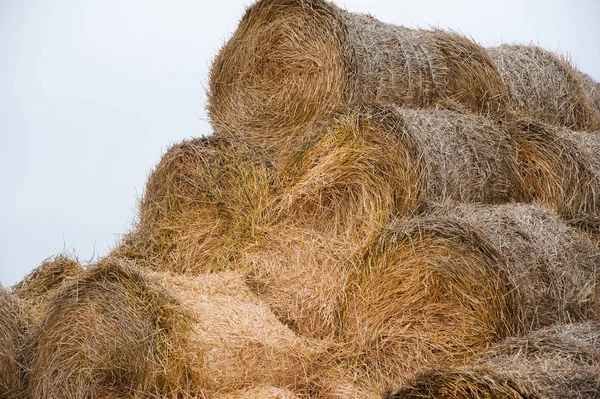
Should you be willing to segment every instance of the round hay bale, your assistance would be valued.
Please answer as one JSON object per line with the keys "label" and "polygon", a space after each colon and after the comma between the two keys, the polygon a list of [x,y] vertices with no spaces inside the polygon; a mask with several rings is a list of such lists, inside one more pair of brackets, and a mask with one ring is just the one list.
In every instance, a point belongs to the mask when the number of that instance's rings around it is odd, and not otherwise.
{"label": "round hay bale", "polygon": [[267,302],[279,317],[299,332],[318,337],[333,335],[339,326],[339,309],[346,299],[345,288],[357,273],[356,266],[366,248],[395,215],[405,216],[417,212],[424,199],[487,202],[504,202],[521,198],[521,183],[517,166],[512,157],[514,150],[509,136],[481,117],[442,110],[415,110],[378,106],[366,106],[341,112],[310,134],[316,138],[291,157],[280,173],[281,187],[268,208],[266,225],[253,245],[242,254],[250,285],[261,298]]}
{"label": "round hay bale", "polygon": [[28,316],[19,300],[13,296],[0,285],[0,398],[13,398],[17,399],[22,397],[22,383],[21,376],[23,371],[22,369],[21,350],[23,343],[26,330],[30,322]]}
{"label": "round hay bale", "polygon": [[362,276],[350,290],[343,315],[344,325],[341,338],[355,348],[347,354],[349,361],[362,365],[366,379],[386,389],[402,384],[419,368],[433,364],[464,364],[493,343],[518,330],[523,311],[519,294],[506,271],[506,261],[494,246],[472,225],[436,216],[402,221],[393,225],[385,231],[378,243],[371,248],[365,259]]}
{"label": "round hay bale", "polygon": [[27,304],[30,314],[36,318],[40,318],[44,311],[44,307],[51,297],[60,287],[65,282],[84,271],[78,260],[66,254],[61,254],[47,259],[20,282],[16,284],[11,288],[11,293]]}
{"label": "round hay bale", "polygon": [[486,399],[490,398],[507,399],[577,398],[584,399],[598,399],[600,391],[600,322],[586,322],[572,324],[558,325],[534,332],[524,337],[512,337],[493,347],[468,369],[433,369],[420,372],[411,382],[389,397],[389,399],[443,398],[454,399]]}
{"label": "round hay bale", "polygon": [[399,222],[388,229],[366,256],[362,275],[355,287],[351,287],[343,316],[345,340],[356,347],[355,353],[388,387],[403,381],[418,369],[428,365],[459,365],[511,333],[520,333],[559,322],[580,321],[600,317],[600,252],[587,235],[566,225],[554,212],[532,205],[509,204],[501,205],[464,205],[431,207],[426,217]]}
{"label": "round hay bale", "polygon": [[591,318],[600,320],[600,252],[594,242],[584,233],[567,225],[553,210],[535,205],[509,204],[486,206],[461,204],[450,206],[440,206],[430,210],[431,214],[446,218],[452,218],[462,223],[469,223],[482,232],[507,260],[507,272],[511,277],[512,282],[520,294],[521,304],[525,311],[525,319],[521,321],[526,329],[535,329],[557,323],[583,321]]}
{"label": "round hay bale", "polygon": [[240,390],[253,386],[267,385],[302,390],[306,385],[311,366],[320,355],[320,347],[298,337],[278,321],[267,308],[248,291],[239,275],[227,272],[196,277],[143,272],[128,262],[115,259],[106,259],[66,286],[56,295],[40,325],[32,334],[29,345],[28,386],[30,397],[76,398],[89,397],[197,397]]}
{"label": "round hay bale", "polygon": [[516,142],[516,155],[525,185],[528,189],[529,201],[539,202],[553,209],[566,219],[576,219],[586,215],[596,216],[600,214],[600,176],[597,172],[598,156],[591,153],[578,144],[574,135],[570,138],[565,138],[565,134],[560,129],[530,121],[521,120],[510,122],[504,126]]}
{"label": "round hay bale", "polygon": [[383,23],[369,16],[350,13],[325,0],[261,0],[248,8],[236,31],[217,56],[211,69],[208,111],[217,134],[243,135],[246,141],[275,153],[293,146],[306,127],[321,119],[330,111],[342,105],[361,102],[379,102],[428,108],[439,102],[451,101],[461,103],[471,110],[486,113],[506,110],[508,102],[506,90],[495,66],[483,48],[463,37],[452,32],[417,30]]}
{"label": "round hay bale", "polygon": [[497,47],[487,49],[490,56],[497,66],[504,82],[508,88],[510,96],[515,105],[519,107],[527,114],[543,122],[576,130],[594,131],[600,129],[600,112],[588,101],[588,97],[582,86],[579,73],[574,69],[570,63],[549,51],[533,45],[502,45]]}
{"label": "round hay bale", "polygon": [[144,196],[140,203],[139,220],[136,227],[113,252],[115,256],[141,260],[156,269],[183,272],[196,272],[222,270],[230,266],[239,248],[251,234],[256,210],[262,208],[269,188],[269,167],[255,156],[251,155],[241,144],[211,136],[184,142],[169,149],[148,179]]}

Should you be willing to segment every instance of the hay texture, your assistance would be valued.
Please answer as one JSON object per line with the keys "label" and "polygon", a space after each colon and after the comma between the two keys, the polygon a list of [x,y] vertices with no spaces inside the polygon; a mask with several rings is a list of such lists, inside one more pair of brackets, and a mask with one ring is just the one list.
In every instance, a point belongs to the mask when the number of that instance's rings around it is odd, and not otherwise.
{"label": "hay texture", "polygon": [[[516,156],[525,186],[528,190],[528,201],[533,201],[541,203],[553,209],[566,219],[576,219],[586,216],[600,216],[600,175],[598,171],[599,154],[593,146],[587,147],[588,143],[597,142],[596,137],[584,135],[579,137],[576,133],[565,133],[564,129],[525,120],[515,120],[507,123],[503,126],[511,135],[516,143]],[[596,133],[587,133],[592,136]]]}
{"label": "hay texture", "polygon": [[306,385],[310,368],[320,354],[320,346],[311,346],[280,323],[267,308],[250,293],[239,276],[230,272],[204,275],[197,277],[142,272],[129,262],[108,258],[63,288],[54,299],[40,325],[32,334],[28,348],[28,389],[31,397],[73,398],[156,397],[203,397],[217,393],[224,394],[262,385],[302,390]]}
{"label": "hay texture", "polygon": [[576,130],[594,131],[600,129],[600,114],[593,103],[589,101],[588,95],[582,86],[579,72],[575,70],[569,62],[548,51],[533,45],[502,45],[497,47],[486,49],[496,64],[504,82],[508,88],[512,101],[527,114],[543,122]]}
{"label": "hay texture", "polygon": [[595,81],[592,77],[582,72],[577,71],[583,89],[587,97],[589,103],[600,113],[600,83]]}
{"label": "hay texture", "polygon": [[269,187],[269,167],[244,149],[243,145],[211,136],[184,142],[170,148],[149,177],[139,211],[139,219],[134,229],[112,253],[116,256],[140,260],[142,264],[161,270],[168,270],[180,272],[193,272],[221,270],[229,267],[239,249],[252,234],[253,218],[267,195]]}
{"label": "hay texture", "polygon": [[480,117],[442,110],[415,110],[376,106],[365,106],[340,113],[314,130],[314,140],[293,155],[280,174],[281,187],[267,211],[265,227],[256,240],[244,253],[249,284],[273,309],[277,315],[302,333],[322,337],[333,334],[339,327],[339,310],[346,298],[345,290],[357,274],[356,265],[366,248],[393,217],[410,215],[417,212],[425,199],[496,203],[519,199],[522,194],[518,167],[513,157],[514,148],[508,135]]}
{"label": "hay texture", "polygon": [[428,365],[461,364],[508,335],[555,323],[599,317],[600,255],[597,248],[587,235],[565,225],[556,214],[537,206],[508,204],[491,206],[475,205],[445,206],[431,209],[427,216],[397,223],[388,229],[368,253],[361,277],[348,295],[348,302],[343,315],[345,340],[356,347],[356,363],[362,362],[375,380],[388,387],[403,381],[420,368]]}
{"label": "hay texture", "polygon": [[458,103],[473,111],[497,113],[507,108],[507,93],[495,66],[483,48],[463,37],[452,32],[417,30],[383,23],[369,16],[350,13],[329,2],[321,0],[261,0],[248,8],[233,36],[220,51],[211,69],[208,111],[217,134],[243,135],[247,141],[276,153],[282,148],[290,146],[306,127],[321,119],[330,111],[342,105],[363,102],[382,102],[408,106],[427,107],[446,102]]}
{"label": "hay texture", "polygon": [[272,387],[266,386],[268,387],[260,387],[243,390],[228,394],[221,395],[217,395],[214,399],[300,399],[296,395],[288,390]]}
{"label": "hay texture", "polygon": [[565,398],[596,399],[600,397],[600,324],[596,322],[559,325],[536,331],[525,337],[511,337],[486,352],[471,368],[462,370],[452,369],[434,369],[421,372],[407,385],[388,398],[391,399],[435,398],[470,399],[496,398],[501,399],[524,399]]}
{"label": "hay texture", "polygon": [[21,377],[22,373],[20,352],[22,347],[25,333],[30,321],[22,305],[19,301],[0,285],[0,397],[8,399],[20,399],[22,396],[22,384]]}
{"label": "hay texture", "polygon": [[11,288],[11,292],[23,302],[27,305],[29,313],[37,319],[44,313],[44,308],[46,304],[63,283],[76,276],[84,270],[77,259],[66,254],[61,254],[47,259],[20,282],[16,284]]}

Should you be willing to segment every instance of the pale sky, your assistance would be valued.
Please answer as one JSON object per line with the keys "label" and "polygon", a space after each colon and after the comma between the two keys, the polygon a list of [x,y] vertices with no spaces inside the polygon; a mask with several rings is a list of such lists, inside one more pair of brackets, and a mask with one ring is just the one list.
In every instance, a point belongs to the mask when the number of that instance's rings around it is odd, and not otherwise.
{"label": "pale sky", "polygon": [[[104,255],[129,228],[147,176],[169,145],[187,138],[212,134],[204,108],[210,63],[220,47],[234,31],[248,1],[166,0],[0,0],[0,188],[0,281],[5,287],[14,284],[46,258],[65,251],[77,254],[82,261]],[[411,26],[450,28],[468,35],[485,46],[492,46],[503,42],[532,43],[569,55],[581,70],[600,81],[600,3],[596,0],[556,1],[524,1],[510,0],[489,2],[472,0],[369,1],[341,0],[336,3],[352,11],[367,12],[384,21]]]}

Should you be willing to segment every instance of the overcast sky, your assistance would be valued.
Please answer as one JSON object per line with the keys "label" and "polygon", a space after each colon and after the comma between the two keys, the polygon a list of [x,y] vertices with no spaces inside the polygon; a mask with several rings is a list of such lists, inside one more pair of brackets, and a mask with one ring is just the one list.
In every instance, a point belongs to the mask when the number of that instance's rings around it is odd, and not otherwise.
{"label": "overcast sky", "polygon": [[[212,134],[204,108],[209,66],[218,49],[234,30],[249,1],[179,0],[166,1],[132,0],[0,0],[0,281],[5,287],[14,284],[47,257],[66,251],[77,254],[81,260],[104,255],[129,228],[147,176],[169,145],[187,138]],[[596,0],[562,1],[506,1],[457,0],[419,1],[348,0],[337,2],[351,11],[367,12],[384,21],[411,26],[453,28],[488,46],[504,42],[535,43],[547,48],[569,54],[581,70],[600,81],[600,3]]]}

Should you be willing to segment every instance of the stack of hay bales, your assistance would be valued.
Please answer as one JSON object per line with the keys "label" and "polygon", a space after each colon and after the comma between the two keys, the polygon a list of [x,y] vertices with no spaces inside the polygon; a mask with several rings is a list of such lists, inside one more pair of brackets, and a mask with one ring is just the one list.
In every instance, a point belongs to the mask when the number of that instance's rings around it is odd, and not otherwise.
{"label": "stack of hay bales", "polygon": [[22,347],[26,330],[30,322],[30,316],[26,313],[24,305],[0,285],[0,398],[15,398],[20,399],[22,390]]}
{"label": "stack of hay bales", "polygon": [[165,397],[231,399],[381,399],[391,392],[391,398],[544,398],[563,394],[590,398],[598,380],[597,338],[600,315],[600,249],[590,232],[600,227],[600,144],[597,84],[554,55],[530,46],[485,49],[454,32],[417,30],[382,23],[369,16],[349,13],[324,0],[260,0],[247,10],[236,32],[220,52],[212,66],[208,109],[216,135],[177,144],[169,149],[148,179],[136,224],[109,256],[86,268],[63,256],[48,261],[11,291],[17,299],[0,304],[25,303],[33,318],[2,317],[2,331],[9,331],[0,380],[15,398],[144,398]]}

